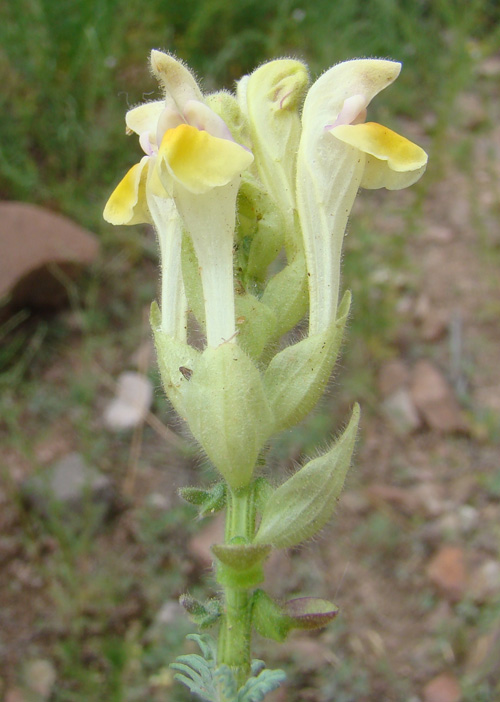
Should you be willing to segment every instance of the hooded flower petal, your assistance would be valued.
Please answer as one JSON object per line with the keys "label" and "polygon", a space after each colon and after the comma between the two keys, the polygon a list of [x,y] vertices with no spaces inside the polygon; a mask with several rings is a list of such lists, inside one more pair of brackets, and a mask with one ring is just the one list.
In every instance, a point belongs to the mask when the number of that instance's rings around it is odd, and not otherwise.
{"label": "hooded flower petal", "polygon": [[287,252],[297,248],[295,233],[294,213],[296,209],[294,182],[295,184],[296,160],[301,128],[299,112],[299,107],[305,94],[309,80],[307,68],[302,62],[290,59],[280,59],[263,64],[249,76],[245,76],[238,84],[238,99],[242,110],[248,119],[255,161],[259,176],[281,211],[285,220]]}
{"label": "hooded flower petal", "polygon": [[195,127],[186,124],[182,124],[174,129],[167,130],[162,140],[158,155],[159,166],[161,175],[164,168],[171,174],[173,178],[193,194],[200,194],[205,193],[215,187],[225,186],[253,162],[253,155],[248,151],[233,141],[213,136],[207,132],[199,130]]}
{"label": "hooded flower petal", "polygon": [[367,188],[373,189],[385,187],[391,190],[405,188],[417,181],[425,169],[428,158],[426,153],[422,148],[391,130],[376,123],[370,122],[356,125],[349,124],[337,126],[329,130],[330,134],[341,141],[360,150],[367,155],[361,186]]}
{"label": "hooded flower petal", "polygon": [[151,67],[154,74],[165,90],[165,98],[168,106],[177,108],[181,113],[185,105],[189,100],[203,101],[202,94],[192,73],[182,62],[170,55],[160,51],[154,50],[151,53]]}
{"label": "hooded flower petal", "polygon": [[141,161],[130,169],[111,195],[105,207],[103,214],[104,219],[114,225],[128,225],[151,222],[151,216],[148,208],[146,196],[146,186],[148,174],[149,159],[146,155]]}

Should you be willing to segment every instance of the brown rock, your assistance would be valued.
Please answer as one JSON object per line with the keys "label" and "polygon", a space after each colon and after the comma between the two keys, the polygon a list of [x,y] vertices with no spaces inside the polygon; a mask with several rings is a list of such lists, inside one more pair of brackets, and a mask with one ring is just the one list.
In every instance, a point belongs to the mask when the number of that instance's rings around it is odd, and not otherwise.
{"label": "brown rock", "polygon": [[457,400],[450,386],[442,374],[431,362],[424,359],[417,362],[412,374],[411,393],[414,404],[430,428],[442,432],[466,431],[466,425]]}
{"label": "brown rock", "polygon": [[382,409],[394,431],[398,435],[405,436],[414,432],[422,426],[422,420],[413,402],[412,397],[408,389],[401,387],[385,399],[382,403]]}
{"label": "brown rock", "polygon": [[467,579],[465,557],[463,549],[457,546],[443,546],[434,556],[427,565],[427,574],[432,583],[438,588],[445,597],[451,601],[459,601],[464,593]]}
{"label": "brown rock", "polygon": [[469,585],[470,594],[476,601],[483,602],[496,598],[500,593],[500,562],[497,560],[489,559],[481,564],[471,575]]}
{"label": "brown rock", "polygon": [[380,393],[385,397],[392,395],[396,391],[405,386],[409,383],[410,377],[409,370],[405,362],[400,359],[391,359],[381,365],[378,376],[378,385]]}
{"label": "brown rock", "polygon": [[67,298],[67,288],[64,281],[73,279],[78,272],[96,259],[99,246],[95,236],[62,215],[53,213],[35,205],[16,202],[2,202],[0,206],[0,301],[6,303],[2,310],[3,317],[20,306],[47,307],[57,307]]}
{"label": "brown rock", "polygon": [[460,686],[455,676],[450,673],[443,673],[428,682],[423,691],[424,697],[424,702],[460,702],[462,696]]}

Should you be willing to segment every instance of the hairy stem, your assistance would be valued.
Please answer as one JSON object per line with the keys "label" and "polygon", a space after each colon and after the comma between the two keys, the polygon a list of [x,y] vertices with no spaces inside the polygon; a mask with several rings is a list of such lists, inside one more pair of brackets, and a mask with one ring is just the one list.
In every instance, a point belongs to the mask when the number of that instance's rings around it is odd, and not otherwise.
{"label": "hairy stem", "polygon": [[[232,670],[239,686],[244,684],[250,673],[251,655],[251,595],[250,588],[224,586],[224,593],[225,612],[219,633],[218,652],[218,662],[229,666]],[[247,543],[253,538],[255,527],[255,508],[254,487],[251,485],[236,491],[228,487],[228,494],[225,539],[226,543],[233,543],[240,539]]]}

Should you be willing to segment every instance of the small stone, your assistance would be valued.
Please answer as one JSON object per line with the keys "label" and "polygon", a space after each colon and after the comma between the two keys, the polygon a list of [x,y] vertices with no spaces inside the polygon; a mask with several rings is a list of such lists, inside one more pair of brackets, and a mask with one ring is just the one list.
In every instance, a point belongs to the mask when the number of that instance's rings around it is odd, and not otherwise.
{"label": "small stone", "polygon": [[450,673],[442,673],[427,683],[423,691],[424,697],[424,702],[460,702],[462,698],[460,686],[455,676]]}
{"label": "small stone", "polygon": [[95,468],[89,467],[81,455],[77,453],[71,453],[58,461],[53,467],[46,469],[27,479],[22,485],[22,492],[29,503],[44,516],[48,514],[54,501],[60,502],[71,510],[81,511],[86,501],[90,498],[93,502],[105,505],[106,511],[110,509],[116,497],[114,488],[110,479]]}
{"label": "small stone", "polygon": [[479,522],[479,511],[470,505],[462,505],[447,514],[446,514],[438,521],[438,529],[442,536],[453,537],[468,534],[476,528]]}
{"label": "small stone", "polygon": [[128,371],[121,374],[118,378],[116,396],[107,406],[103,415],[103,420],[106,427],[113,431],[120,431],[132,429],[144,421],[150,409],[153,398],[153,385],[147,377],[137,372]]}
{"label": "small stone", "polygon": [[478,69],[479,74],[486,77],[495,77],[500,76],[500,56],[494,55],[486,58],[479,64]]}
{"label": "small stone", "polygon": [[62,215],[53,213],[35,205],[16,202],[2,202],[0,206],[0,299],[6,300],[7,306],[0,306],[2,316],[6,316],[16,309],[23,306],[42,307],[57,307],[67,300],[68,292],[65,280],[72,280],[85,267],[91,264],[97,258],[99,247],[96,237],[92,234]]}
{"label": "small stone", "polygon": [[466,588],[466,569],[464,552],[462,548],[455,546],[443,546],[431,560],[427,566],[427,574],[430,580],[441,592],[448,599],[454,602],[459,601],[462,597]]}
{"label": "small stone", "polygon": [[172,625],[185,616],[185,611],[178,600],[169,600],[162,605],[155,618],[155,623],[163,625]]}
{"label": "small stone", "polygon": [[430,428],[445,433],[461,431],[466,431],[466,425],[459,406],[454,394],[441,372],[429,361],[424,359],[417,362],[412,375],[411,394],[414,404]]}
{"label": "small stone", "polygon": [[500,562],[496,560],[490,559],[481,564],[476,570],[472,572],[469,582],[469,592],[473,599],[479,602],[484,602],[496,598],[500,593]]}
{"label": "small stone", "polygon": [[415,499],[418,506],[424,515],[431,518],[439,517],[455,507],[451,500],[446,500],[443,496],[442,486],[436,483],[430,482],[423,482],[414,486],[412,490]]}
{"label": "small stone", "polygon": [[420,428],[422,424],[421,419],[414,405],[411,394],[407,389],[402,387],[394,392],[382,402],[382,409],[395,432],[401,436],[405,436],[414,432]]}
{"label": "small stone", "polygon": [[385,397],[391,396],[394,392],[407,385],[410,379],[410,372],[405,362],[400,359],[391,359],[381,365],[378,375],[378,387],[381,394]]}
{"label": "small stone", "polygon": [[38,695],[40,702],[49,698],[56,680],[56,671],[51,661],[44,659],[37,659],[27,663],[24,672],[24,681],[27,688]]}

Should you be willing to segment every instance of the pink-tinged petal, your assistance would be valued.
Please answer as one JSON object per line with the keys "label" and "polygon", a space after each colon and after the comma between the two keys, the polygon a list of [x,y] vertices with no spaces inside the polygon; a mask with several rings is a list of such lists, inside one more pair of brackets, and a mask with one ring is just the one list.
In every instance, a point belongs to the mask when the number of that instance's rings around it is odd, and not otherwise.
{"label": "pink-tinged petal", "polygon": [[357,59],[338,64],[322,74],[309,90],[305,100],[302,114],[303,130],[309,141],[314,139],[315,134],[319,137],[324,127],[335,123],[347,101],[354,96],[363,96],[366,107],[377,94],[391,84],[399,75],[401,68],[401,64],[391,61],[376,59]]}
{"label": "pink-tinged petal", "polygon": [[156,134],[156,128],[158,120],[162,112],[165,108],[165,100],[155,101],[143,104],[129,110],[126,114],[126,124],[128,132],[133,132],[140,135],[147,131],[152,134]]}
{"label": "pink-tinged petal", "polygon": [[146,184],[150,159],[146,155],[140,162],[132,167],[115,189],[106,204],[103,215],[104,219],[113,225],[129,225],[143,223],[152,223],[146,199]]}
{"label": "pink-tinged petal", "polygon": [[388,128],[373,122],[354,125],[341,125],[331,129],[330,134],[341,141],[364,152],[367,156],[363,177],[361,183],[362,187],[373,189],[383,187],[390,189],[398,189],[406,187],[417,181],[424,171],[428,160],[427,154],[422,148]]}
{"label": "pink-tinged petal", "polygon": [[199,101],[192,100],[187,102],[184,108],[184,113],[187,123],[195,127],[199,130],[208,131],[211,135],[232,141],[234,140],[227,125],[222,118],[205,104]]}
{"label": "pink-tinged petal", "polygon": [[363,122],[366,117],[366,112],[367,102],[365,96],[357,94],[350,97],[345,100],[341,110],[337,118],[332,126],[345,125],[354,123]]}
{"label": "pink-tinged petal", "polygon": [[183,124],[166,132],[163,138],[158,155],[158,163],[161,178],[168,173],[189,191],[196,194],[206,193],[215,187],[226,185],[250,165],[253,160],[253,155],[247,150],[234,142],[213,136],[205,131],[201,131],[189,125]]}

